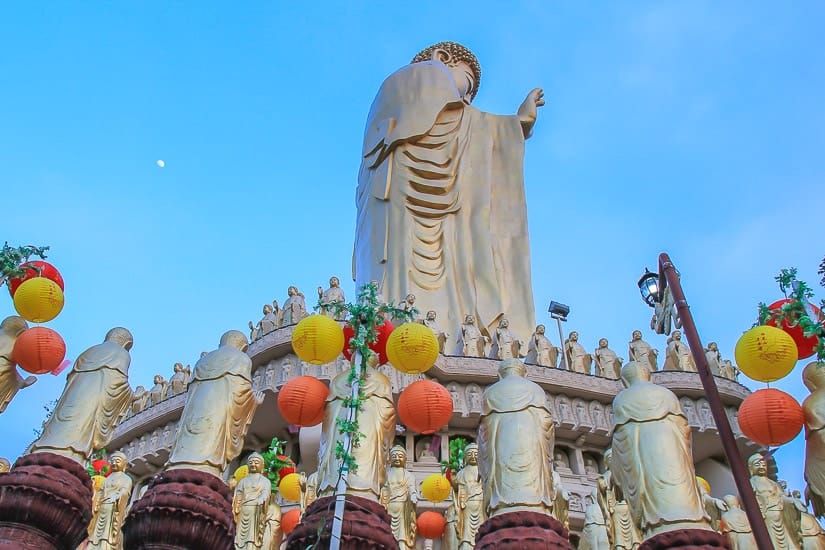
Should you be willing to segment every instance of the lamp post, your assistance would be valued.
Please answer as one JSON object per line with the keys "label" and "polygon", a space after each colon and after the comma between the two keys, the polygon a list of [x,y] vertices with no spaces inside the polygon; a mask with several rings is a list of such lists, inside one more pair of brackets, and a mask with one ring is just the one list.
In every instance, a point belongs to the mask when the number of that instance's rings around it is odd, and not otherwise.
{"label": "lamp post", "polygon": [[[647,270],[638,283],[642,297],[649,306],[654,307],[663,300],[666,289],[670,291],[701,380],[712,415],[739,493],[759,550],[773,550],[773,545],[750,483],[749,475],[739,451],[713,376],[710,370],[696,326],[681,286],[678,273],[667,253],[660,253],[658,261],[658,273],[652,273]],[[671,312],[661,311],[664,316]]]}
{"label": "lamp post", "polygon": [[560,346],[562,353],[560,365],[561,366],[569,371],[569,366],[567,365],[566,354],[564,347],[564,341],[561,322],[567,320],[567,316],[570,311],[570,306],[553,301],[550,301],[548,312],[550,313],[551,318],[556,320],[558,328],[560,340]]}

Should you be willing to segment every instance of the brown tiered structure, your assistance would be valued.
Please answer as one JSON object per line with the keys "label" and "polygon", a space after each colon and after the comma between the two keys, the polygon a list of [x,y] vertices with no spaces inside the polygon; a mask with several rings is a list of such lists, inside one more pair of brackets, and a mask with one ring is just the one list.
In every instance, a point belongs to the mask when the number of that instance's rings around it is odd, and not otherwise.
{"label": "brown tiered structure", "polygon": [[234,531],[230,490],[222,480],[210,474],[190,469],[176,469],[161,472],[151,482],[145,495],[134,504],[123,526],[124,550],[185,550],[199,548],[214,550],[229,550],[233,547]]}
{"label": "brown tiered structure", "polygon": [[549,515],[529,511],[500,514],[489,519],[482,524],[477,534],[475,550],[521,550],[525,549],[538,550],[553,550],[557,549],[570,550],[574,548],[568,540],[568,530],[563,527],[561,523]]}
{"label": "brown tiered structure", "polygon": [[75,550],[86,536],[88,525],[91,519],[92,485],[90,476],[80,464],[68,458],[47,452],[24,455],[7,474],[0,475],[0,550]]}
{"label": "brown tiered structure", "polygon": [[[390,518],[383,506],[376,502],[359,497],[347,496],[342,529],[341,548],[365,550],[398,550],[398,545],[390,528]],[[330,548],[330,538],[335,505],[335,497],[325,497],[315,501],[307,508],[300,524],[291,532],[287,541],[287,550],[304,550],[312,543],[314,549],[322,550]]]}
{"label": "brown tiered structure", "polygon": [[730,547],[726,537],[714,531],[703,529],[682,529],[662,533],[645,540],[641,545],[639,550],[665,550],[669,549],[698,550],[728,550]]}

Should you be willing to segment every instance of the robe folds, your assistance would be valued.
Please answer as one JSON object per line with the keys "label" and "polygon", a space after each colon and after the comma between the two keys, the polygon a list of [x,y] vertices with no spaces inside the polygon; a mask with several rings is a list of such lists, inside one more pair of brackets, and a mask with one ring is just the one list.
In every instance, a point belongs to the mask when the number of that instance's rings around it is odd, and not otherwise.
{"label": "robe folds", "polygon": [[128,370],[131,359],[129,353],[116,342],[104,342],[88,349],[79,356],[67,378],[65,389],[51,416],[45,425],[41,436],[32,446],[32,452],[45,451],[87,460],[93,450],[103,448],[109,443],[115,427],[130,405],[132,397],[132,391],[128,382]]}
{"label": "robe folds", "polygon": [[410,64],[386,78],[376,97],[367,121],[356,195],[357,213],[356,234],[353,258],[353,276],[358,286],[377,279],[383,295],[394,301],[412,292],[417,298],[416,306],[422,311],[435,310],[442,326],[458,328],[466,314],[475,315],[479,327],[489,336],[503,316],[509,315],[514,334],[524,342],[535,327],[523,172],[524,134],[518,117],[487,114],[462,101],[448,67],[438,61]]}
{"label": "robe folds", "polygon": [[691,444],[691,430],[677,398],[670,390],[646,381],[637,381],[617,395],[613,403],[615,427],[612,446],[613,456],[611,461],[614,480],[620,486],[632,512],[634,521],[646,533],[665,524],[697,522],[697,527],[708,520],[696,483]]}
{"label": "robe folds", "polygon": [[203,357],[196,363],[192,379],[189,383],[186,402],[181,417],[167,469],[190,468],[220,475],[228,462],[240,454],[246,432],[257,405],[251,386],[251,360],[246,354],[231,346],[223,346]]}

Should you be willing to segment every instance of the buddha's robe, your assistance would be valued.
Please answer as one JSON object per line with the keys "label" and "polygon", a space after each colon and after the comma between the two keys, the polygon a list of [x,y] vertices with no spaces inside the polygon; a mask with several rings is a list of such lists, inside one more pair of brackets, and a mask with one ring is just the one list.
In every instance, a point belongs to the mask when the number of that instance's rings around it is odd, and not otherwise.
{"label": "buddha's robe", "polygon": [[445,327],[458,327],[466,314],[474,315],[480,328],[490,335],[505,314],[513,314],[511,328],[515,334],[529,335],[535,327],[523,172],[524,134],[518,117],[487,114],[462,101],[449,69],[438,61],[409,64],[386,78],[372,105],[366,126],[356,197],[357,216],[352,275],[358,286],[377,279],[385,296],[417,295],[417,307],[422,311],[435,310]]}
{"label": "buddha's robe", "polygon": [[[364,435],[357,446],[353,446],[350,452],[357,465],[357,471],[348,471],[347,493],[379,502],[382,487],[386,480],[386,461],[395,433],[395,412],[389,379],[385,375],[368,366],[362,389],[364,401],[358,416],[359,432]],[[348,382],[349,370],[336,375],[331,384],[323,421],[319,452],[318,483],[318,498],[333,495],[338,481],[342,461],[336,457],[336,442],[344,439],[335,419],[346,419],[350,409],[344,404],[351,394],[351,387]]]}
{"label": "buddha's robe", "polygon": [[245,435],[257,405],[251,386],[251,361],[248,355],[231,346],[221,346],[200,359],[195,366],[192,379],[188,387],[186,402],[179,423],[173,448],[166,469],[190,468],[207,472],[219,476],[228,462],[234,459],[241,452]]}
{"label": "buddha's robe", "polygon": [[270,500],[271,490],[271,483],[269,479],[260,473],[250,473],[239,482],[235,490],[233,498],[233,513],[236,525],[234,544],[235,550],[257,550],[261,548],[263,543],[267,509]]}
{"label": "buddha's robe", "polygon": [[51,452],[71,458],[83,464],[95,449],[102,449],[109,443],[115,427],[131,403],[132,391],[128,382],[128,370],[131,359],[129,353],[116,342],[104,342],[88,349],[79,356],[67,378],[66,385],[53,413],[45,425],[41,437],[32,444],[32,452]]}
{"label": "buddha's robe", "polygon": [[509,374],[488,388],[483,395],[483,411],[478,435],[479,455],[479,468],[483,484],[488,490],[488,509],[490,516],[513,511],[524,510],[552,514],[554,497],[551,463],[553,459],[554,425],[544,392],[538,385],[516,374]]}
{"label": "buddha's robe", "polygon": [[122,539],[121,528],[126,514],[126,510],[131,494],[133,483],[128,474],[120,471],[115,471],[106,478],[100,489],[93,497],[93,515],[88,531],[88,543],[85,550],[118,550],[122,548]]}
{"label": "buddha's robe", "polygon": [[676,396],[669,390],[647,381],[637,380],[616,396],[613,406],[615,426],[612,447],[612,471],[615,482],[620,487],[630,507],[635,522],[646,535],[672,524],[695,524],[694,528],[710,528],[696,482],[691,443],[691,429]]}

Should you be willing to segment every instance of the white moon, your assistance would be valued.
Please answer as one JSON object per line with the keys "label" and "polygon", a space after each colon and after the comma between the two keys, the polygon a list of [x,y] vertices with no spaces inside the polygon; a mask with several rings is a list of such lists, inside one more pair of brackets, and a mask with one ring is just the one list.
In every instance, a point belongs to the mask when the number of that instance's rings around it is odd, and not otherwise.
{"label": "white moon", "polygon": [[156,163],[158,167],[163,168],[165,165],[165,161],[163,160],[157,160]]}

